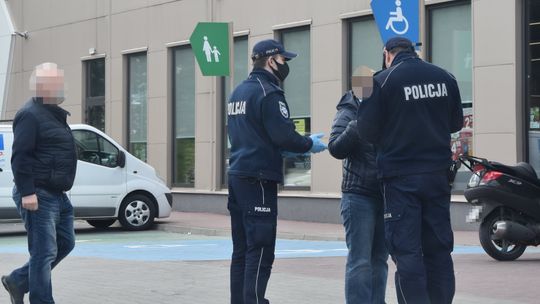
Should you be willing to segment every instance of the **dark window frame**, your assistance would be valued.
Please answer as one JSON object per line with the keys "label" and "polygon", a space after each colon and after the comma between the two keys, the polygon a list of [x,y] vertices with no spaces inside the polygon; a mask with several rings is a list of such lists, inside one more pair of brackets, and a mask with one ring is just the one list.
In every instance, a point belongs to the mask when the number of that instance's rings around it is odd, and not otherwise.
{"label": "dark window frame", "polygon": [[521,95],[523,107],[522,112],[523,117],[521,126],[523,129],[523,141],[522,145],[523,149],[523,155],[517,155],[524,158],[526,162],[530,163],[531,159],[530,144],[530,134],[531,130],[530,123],[530,113],[532,102],[532,89],[530,84],[532,71],[532,52],[530,48],[531,38],[531,31],[530,27],[531,17],[531,8],[533,0],[527,0],[522,2],[522,22],[521,24],[522,28],[520,28],[522,33],[521,38],[525,46],[522,49],[522,71],[523,75],[521,89],[522,94]]}
{"label": "dark window frame", "polygon": [[[309,33],[310,45],[309,51],[311,56],[312,49],[311,45],[312,39],[312,29],[311,25],[303,25],[299,26],[293,27],[288,28],[280,29],[274,32],[274,37],[283,44],[283,33],[289,33],[306,31]],[[282,190],[303,191],[310,191],[312,188],[313,175],[314,174],[310,173],[310,186],[287,186],[283,184],[280,184],[278,190]],[[309,119],[310,117],[309,125],[311,126],[311,121],[312,116],[311,105],[311,95],[310,97],[310,112]],[[312,85],[312,69],[310,65],[310,92]],[[285,181],[285,158],[284,157],[283,168],[283,176]],[[280,83],[282,89],[286,91],[284,83]],[[312,157],[310,154],[310,168],[311,166]],[[311,127],[310,127],[309,133],[311,133]],[[286,51],[287,49],[286,45],[285,47]]]}
{"label": "dark window frame", "polygon": [[[191,50],[192,48],[191,44],[186,44],[173,47],[170,50],[171,58],[170,62],[172,63],[170,71],[172,96],[171,114],[171,144],[172,142],[171,148],[172,152],[171,156],[172,160],[171,180],[171,184],[173,187],[186,188],[195,188],[196,173],[195,175],[193,183],[179,183],[175,181],[176,170],[178,161],[177,162],[176,155],[177,150],[176,147],[176,106],[176,96],[177,92],[175,87],[176,79],[176,75],[175,71],[176,65],[176,60],[175,51],[183,49],[186,50]],[[196,74],[194,74],[194,83],[196,80]],[[194,60],[194,65],[198,65],[197,64]],[[194,134],[194,141],[196,137]],[[196,101],[194,99],[194,104]],[[196,158],[196,152],[195,155]]]}
{"label": "dark window frame", "polygon": [[228,186],[228,172],[226,164],[227,156],[229,156],[229,160],[231,155],[227,155],[228,130],[227,127],[227,115],[226,111],[227,107],[224,105],[227,101],[228,96],[226,96],[226,77],[220,77],[219,83],[220,99],[221,102],[219,106],[220,119],[221,131],[221,139],[222,141],[220,145],[221,149],[220,162],[221,174],[220,181],[220,185],[222,189],[226,189]]}
{"label": "dark window frame", "polygon": [[[104,132],[106,127],[105,112],[106,78],[106,62],[105,57],[100,57],[102,58],[98,58],[84,61],[84,72],[85,78],[84,97],[83,106],[84,120],[85,124],[91,125]],[[103,96],[90,96],[90,92],[92,91],[92,84],[91,69],[90,65],[98,60],[103,62],[103,71],[104,81]],[[104,110],[103,115],[103,127],[97,126],[90,124],[89,117],[89,107],[102,105]]]}
{"label": "dark window frame", "polygon": [[[130,88],[131,84],[130,77],[131,68],[130,67],[130,58],[144,54],[147,60],[148,58],[148,53],[145,51],[141,52],[137,52],[124,55],[124,62],[126,65],[126,78],[125,76],[126,82],[125,90],[126,98],[125,106],[126,116],[126,146],[129,153],[133,155],[133,151],[131,151],[131,135],[130,137],[131,129],[131,120],[130,109],[131,111],[130,104],[131,100],[130,99]],[[148,107],[148,61],[146,64],[146,69],[147,77],[146,75],[147,91],[146,102]],[[146,141],[146,159],[140,161],[147,162],[148,158],[148,141]],[[148,128],[148,115],[146,123]]]}
{"label": "dark window frame", "polygon": [[[472,5],[471,0],[461,0],[457,1],[428,5],[425,6],[426,43],[423,44],[426,56],[425,55],[425,60],[431,63],[433,55],[433,50],[432,45],[433,41],[432,37],[433,33],[432,28],[433,22],[432,11],[434,10],[441,9],[469,4],[472,10]],[[459,171],[457,172],[455,180],[454,185],[451,190],[451,194],[462,195],[466,187],[467,183],[473,173],[467,170]],[[471,19],[471,32],[472,30],[472,17]],[[474,107],[474,99],[471,106]],[[474,142],[474,136],[473,139]]]}
{"label": "dark window frame", "polygon": [[[283,44],[283,33],[290,33],[297,32],[308,31],[308,32],[310,36],[310,56],[311,54],[311,25],[304,25],[295,27],[287,28],[286,28],[275,31],[274,37]],[[281,89],[285,89],[284,83],[280,83]],[[311,77],[311,66],[310,68],[310,79]],[[287,50],[287,47],[284,48]],[[301,52],[299,55],[301,56]],[[310,84],[311,86],[311,82],[310,80]],[[310,114],[311,116],[311,112],[310,110]]]}
{"label": "dark window frame", "polygon": [[[374,15],[370,14],[371,15],[367,15],[351,18],[345,19],[346,25],[346,31],[347,29],[346,38],[347,38],[345,43],[346,51],[346,81],[345,79],[346,85],[346,90],[352,90],[352,85],[351,80],[353,71],[352,66],[352,55],[353,57],[352,44],[353,32],[352,27],[354,23],[362,21],[368,21],[370,20],[375,21]],[[382,63],[382,55],[383,51],[381,48],[381,65]]]}
{"label": "dark window frame", "polygon": [[[429,5],[425,5],[425,13],[426,41],[423,45],[425,48],[425,60],[431,63],[433,54],[432,45],[432,41],[433,41],[432,37],[433,33],[431,30],[433,23],[432,19],[433,19],[431,12],[434,10],[447,8],[450,7],[459,6],[469,4],[472,10],[472,5],[471,0],[459,0]],[[471,25],[471,31],[472,29],[472,23]]]}

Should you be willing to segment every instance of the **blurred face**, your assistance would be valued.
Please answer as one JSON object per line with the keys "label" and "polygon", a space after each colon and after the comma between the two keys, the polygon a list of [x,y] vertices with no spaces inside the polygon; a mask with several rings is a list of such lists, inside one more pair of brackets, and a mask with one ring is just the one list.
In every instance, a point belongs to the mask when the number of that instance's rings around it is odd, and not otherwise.
{"label": "blurred face", "polygon": [[352,89],[356,97],[360,99],[360,100],[364,100],[370,97],[373,91],[373,77],[371,76],[353,76],[352,79]]}
{"label": "blurred face", "polygon": [[365,66],[361,66],[354,71],[351,81],[352,89],[356,97],[362,100],[366,99],[370,97],[373,91],[373,77],[374,71],[369,68],[370,67]]}
{"label": "blurred face", "polygon": [[64,71],[57,68],[57,65],[53,63],[45,63],[36,67],[30,79],[30,89],[35,92],[35,96],[43,98],[43,104],[61,104],[64,100]]}

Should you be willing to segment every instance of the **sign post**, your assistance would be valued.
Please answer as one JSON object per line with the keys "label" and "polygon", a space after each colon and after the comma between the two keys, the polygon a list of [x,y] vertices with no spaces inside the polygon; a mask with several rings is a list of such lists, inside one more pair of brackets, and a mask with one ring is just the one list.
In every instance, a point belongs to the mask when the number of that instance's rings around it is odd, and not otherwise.
{"label": "sign post", "polygon": [[420,11],[419,4],[420,0],[371,0],[371,7],[384,45],[390,38],[398,36],[404,37],[415,43],[419,43],[419,17]]}
{"label": "sign post", "polygon": [[221,22],[199,22],[195,28],[189,40],[196,59],[203,75],[206,76],[229,76],[232,69],[232,62],[231,58],[232,52],[232,24]]}

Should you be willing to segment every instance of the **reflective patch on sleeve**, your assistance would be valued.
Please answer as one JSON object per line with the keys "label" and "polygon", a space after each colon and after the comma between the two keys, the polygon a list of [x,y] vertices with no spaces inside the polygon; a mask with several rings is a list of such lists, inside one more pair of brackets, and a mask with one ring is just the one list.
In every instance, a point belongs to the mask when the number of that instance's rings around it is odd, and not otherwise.
{"label": "reflective patch on sleeve", "polygon": [[286,106],[284,102],[280,101],[279,102],[280,111],[283,117],[285,118],[289,118],[289,113]]}

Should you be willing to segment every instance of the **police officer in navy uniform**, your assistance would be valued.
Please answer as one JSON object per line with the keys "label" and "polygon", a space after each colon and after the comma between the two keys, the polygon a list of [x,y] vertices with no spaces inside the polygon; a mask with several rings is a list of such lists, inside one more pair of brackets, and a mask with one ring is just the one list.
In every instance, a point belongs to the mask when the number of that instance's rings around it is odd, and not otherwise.
{"label": "police officer in navy uniform", "polygon": [[306,153],[318,153],[327,148],[321,140],[322,134],[303,136],[296,132],[283,91],[279,83],[284,81],[290,71],[287,62],[298,55],[285,50],[282,44],[274,40],[264,40],[257,43],[253,48],[252,58],[254,67],[248,78],[244,81],[232,92],[227,106],[228,122],[228,132],[231,148],[228,188],[229,190],[228,207],[231,217],[233,250],[230,273],[231,289],[231,304],[255,304],[270,303],[265,297],[266,286],[269,279],[274,258],[277,217],[277,187],[283,180],[283,155],[302,155]]}
{"label": "police officer in navy uniform", "polygon": [[359,135],[377,145],[377,163],[379,175],[382,180],[385,205],[385,236],[389,251],[396,265],[395,284],[399,303],[418,304],[442,304],[451,303],[455,292],[455,280],[451,253],[453,249],[453,233],[451,227],[449,206],[450,200],[449,170],[452,160],[449,135],[460,130],[463,124],[463,113],[459,89],[455,77],[443,69],[419,59],[410,40],[400,37],[389,39],[385,46],[384,53],[386,69],[374,75],[373,94],[362,103],[359,113],[358,125]]}

